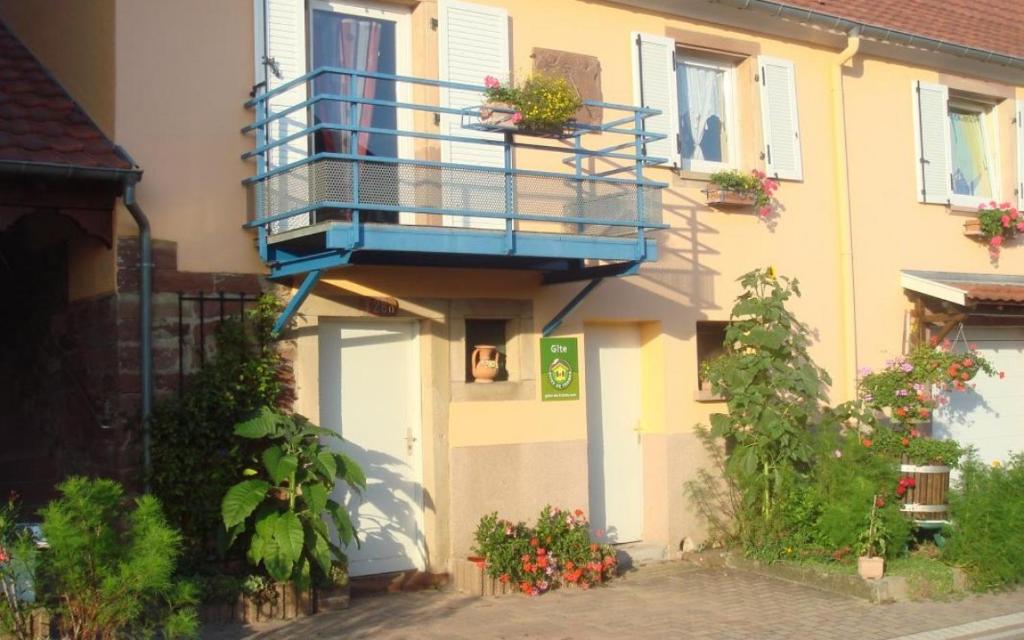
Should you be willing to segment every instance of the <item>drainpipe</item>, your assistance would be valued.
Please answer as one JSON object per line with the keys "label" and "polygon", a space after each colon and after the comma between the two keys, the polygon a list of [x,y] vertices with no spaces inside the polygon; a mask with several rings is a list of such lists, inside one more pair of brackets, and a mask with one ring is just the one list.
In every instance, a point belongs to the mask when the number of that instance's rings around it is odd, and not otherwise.
{"label": "drainpipe", "polygon": [[122,197],[123,202],[138,227],[139,233],[139,300],[140,344],[141,419],[143,454],[143,468],[145,491],[149,491],[151,471],[151,422],[153,402],[152,331],[151,315],[152,307],[152,282],[153,266],[150,225],[148,219],[136,200],[135,191],[139,177],[135,175],[125,179]]}
{"label": "drainpipe", "polygon": [[849,168],[846,138],[845,102],[843,88],[843,66],[856,56],[861,44],[860,27],[855,27],[847,33],[847,45],[837,56],[831,70],[831,87],[832,101],[835,197],[837,205],[838,236],[840,263],[840,301],[842,332],[842,388],[845,400],[856,399],[857,365],[857,327],[851,203],[850,199]]}
{"label": "drainpipe", "polygon": [[152,275],[153,269],[150,228],[148,219],[136,200],[135,189],[142,176],[142,172],[131,157],[120,147],[116,147],[116,152],[131,164],[132,169],[112,169],[21,161],[0,161],[0,174],[33,177],[121,182],[122,188],[122,200],[139,229],[140,262],[139,279],[140,355],[141,413],[143,452],[143,468],[146,488],[148,492],[151,467],[151,436],[150,429],[153,401],[151,310],[152,306]]}

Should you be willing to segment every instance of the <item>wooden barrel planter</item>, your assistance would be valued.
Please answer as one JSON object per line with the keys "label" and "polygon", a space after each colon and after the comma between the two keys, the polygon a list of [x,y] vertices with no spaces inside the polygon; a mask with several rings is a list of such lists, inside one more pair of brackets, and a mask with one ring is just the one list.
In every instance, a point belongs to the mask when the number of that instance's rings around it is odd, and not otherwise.
{"label": "wooden barrel planter", "polygon": [[916,521],[947,521],[949,515],[948,498],[951,470],[949,466],[940,464],[917,465],[913,463],[904,455],[900,464],[901,477],[913,478],[914,486],[908,487],[901,500],[901,512],[909,518]]}

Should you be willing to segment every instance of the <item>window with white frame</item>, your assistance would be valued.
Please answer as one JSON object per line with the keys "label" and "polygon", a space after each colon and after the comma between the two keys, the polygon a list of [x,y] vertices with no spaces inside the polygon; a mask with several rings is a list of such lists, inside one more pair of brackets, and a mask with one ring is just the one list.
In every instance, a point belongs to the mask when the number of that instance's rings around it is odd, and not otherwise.
{"label": "window with white frame", "polygon": [[995,165],[990,142],[990,107],[980,103],[961,100],[951,95],[948,108],[950,148],[950,179],[951,201],[959,201],[972,205],[981,200],[987,201],[996,197],[993,170]]}
{"label": "window with white frame", "polygon": [[736,165],[736,121],[734,107],[734,65],[726,61],[692,54],[680,49],[676,54],[676,85],[679,123],[678,136],[678,150],[682,164],[682,168],[702,172],[712,172]]}
{"label": "window with white frame", "polygon": [[[998,100],[952,91],[947,86],[918,81],[913,83],[918,201],[923,202],[976,208],[981,203],[1001,199],[997,146],[998,135],[995,112]],[[1019,168],[1019,184],[1024,185],[1024,162]],[[1024,147],[1024,141],[1018,144],[1018,154]]]}

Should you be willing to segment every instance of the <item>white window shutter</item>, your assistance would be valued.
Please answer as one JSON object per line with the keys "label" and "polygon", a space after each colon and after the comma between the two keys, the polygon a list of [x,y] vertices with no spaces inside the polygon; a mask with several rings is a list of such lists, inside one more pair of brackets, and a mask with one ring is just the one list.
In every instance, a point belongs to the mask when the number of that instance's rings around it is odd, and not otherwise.
{"label": "white window shutter", "polygon": [[920,202],[945,204],[949,201],[950,183],[950,143],[948,101],[948,87],[941,85],[915,81],[913,85],[914,107],[914,123],[918,198]]}
{"label": "white window shutter", "polygon": [[634,105],[660,110],[661,114],[649,117],[644,122],[645,131],[665,135],[666,138],[646,143],[646,155],[667,159],[667,164],[681,166],[678,142],[678,93],[675,75],[675,41],[666,37],[633,32],[631,38],[633,73]]}
{"label": "white window shutter", "polygon": [[[502,8],[478,5],[454,0],[441,0],[438,6],[439,76],[442,81],[482,85],[486,76],[493,76],[504,84],[510,78],[510,49],[507,11]],[[444,141],[441,146],[442,162],[473,166],[504,167],[504,152],[502,146],[452,141]],[[482,184],[471,186],[445,185],[442,196],[446,207],[456,209],[493,209],[494,192],[503,193],[504,178],[495,173],[495,185]],[[440,93],[441,106],[458,109],[478,106],[484,101],[482,92],[443,88]],[[501,135],[462,128],[462,116],[451,114],[441,114],[441,132],[446,135],[503,140]],[[505,222],[501,219],[447,217],[444,222],[451,225],[505,229]]]}
{"label": "white window shutter", "polygon": [[[256,77],[258,81],[265,79],[269,91],[307,73],[306,43],[307,18],[304,0],[255,0],[258,6],[257,15],[264,18],[263,29],[257,28],[257,44]],[[297,175],[281,180],[270,180],[267,194],[269,210],[281,212],[302,206],[308,201],[304,187],[291,184],[303,178]],[[267,170],[301,160],[309,154],[307,136],[303,136],[273,149],[267,154]],[[274,141],[299,132],[308,127],[308,115],[306,109],[299,109],[271,123],[268,132],[269,141]],[[303,84],[271,98],[267,103],[270,113],[276,113],[307,100],[307,88]],[[309,225],[309,214],[301,214],[272,224],[272,230],[276,232]]]}
{"label": "white window shutter", "polygon": [[794,65],[791,61],[762,55],[759,59],[760,77],[760,88],[766,173],[779,179],[792,180],[803,180],[802,160],[798,113],[796,97]]}
{"label": "white window shutter", "polygon": [[1024,100],[1018,100],[1016,104],[1016,131],[1017,153],[1017,208],[1024,210]]}

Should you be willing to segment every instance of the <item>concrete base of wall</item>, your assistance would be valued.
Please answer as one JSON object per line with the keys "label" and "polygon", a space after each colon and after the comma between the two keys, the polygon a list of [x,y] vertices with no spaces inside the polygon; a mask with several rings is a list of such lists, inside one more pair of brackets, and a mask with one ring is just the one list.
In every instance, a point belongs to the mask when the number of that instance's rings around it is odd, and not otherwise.
{"label": "concrete base of wall", "polygon": [[516,521],[522,520],[532,524],[543,507],[549,505],[570,509],[581,508],[588,512],[587,469],[587,446],[584,440],[453,448],[451,452],[451,495],[452,501],[451,535],[454,560],[463,559],[470,554],[473,544],[473,535],[480,518],[489,513],[497,511],[500,517]]}

